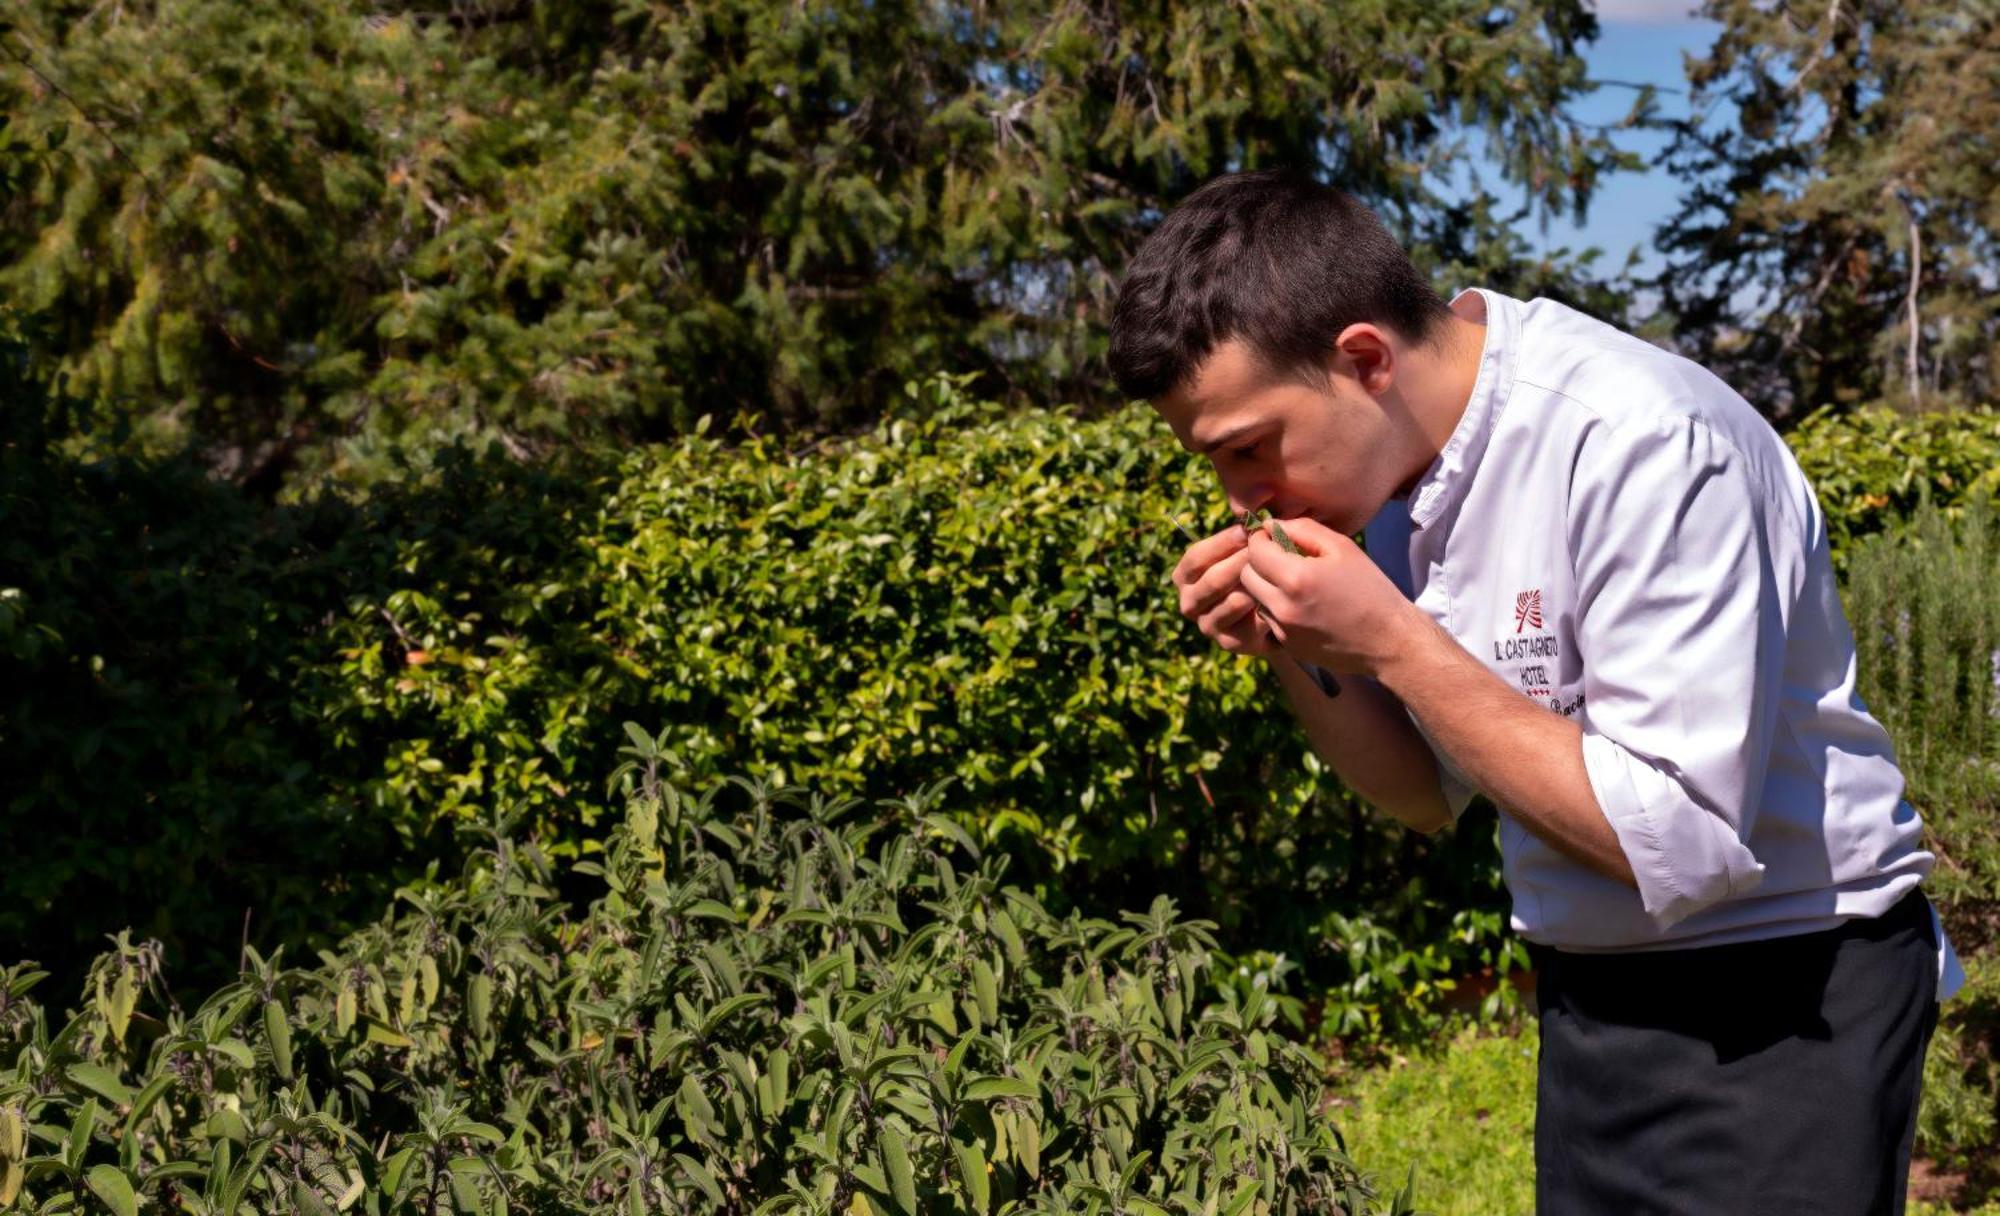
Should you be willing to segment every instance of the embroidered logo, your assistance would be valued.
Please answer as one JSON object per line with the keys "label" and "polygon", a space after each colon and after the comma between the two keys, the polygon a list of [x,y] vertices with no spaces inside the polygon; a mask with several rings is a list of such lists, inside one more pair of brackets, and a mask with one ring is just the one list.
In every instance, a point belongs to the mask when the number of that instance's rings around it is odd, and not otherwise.
{"label": "embroidered logo", "polygon": [[1517,634],[1521,633],[1525,627],[1543,628],[1543,621],[1541,607],[1541,589],[1535,589],[1521,592],[1517,596],[1515,609]]}

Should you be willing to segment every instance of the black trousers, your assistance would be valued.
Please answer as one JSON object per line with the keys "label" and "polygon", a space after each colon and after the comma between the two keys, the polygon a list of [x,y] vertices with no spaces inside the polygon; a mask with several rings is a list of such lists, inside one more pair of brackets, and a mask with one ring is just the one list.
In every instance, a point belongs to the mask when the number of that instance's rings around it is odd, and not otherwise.
{"label": "black trousers", "polygon": [[1539,1216],[1623,1216],[1627,1214],[1872,1216],[1903,1212],[1924,1053],[1936,1021],[1936,945],[1928,904],[1914,889],[1885,915],[1803,935],[1705,948],[1624,954],[1577,954],[1533,946],[1540,1011],[1540,1059],[1535,1139]]}

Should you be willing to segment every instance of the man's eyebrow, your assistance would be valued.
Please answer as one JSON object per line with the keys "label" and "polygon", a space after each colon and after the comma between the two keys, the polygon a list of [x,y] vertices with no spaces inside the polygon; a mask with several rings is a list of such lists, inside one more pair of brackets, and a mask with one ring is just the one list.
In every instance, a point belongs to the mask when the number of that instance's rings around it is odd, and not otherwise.
{"label": "man's eyebrow", "polygon": [[1261,420],[1234,427],[1220,436],[1196,447],[1197,453],[1204,456],[1211,455],[1217,450],[1230,444],[1249,432],[1260,428],[1264,424]]}

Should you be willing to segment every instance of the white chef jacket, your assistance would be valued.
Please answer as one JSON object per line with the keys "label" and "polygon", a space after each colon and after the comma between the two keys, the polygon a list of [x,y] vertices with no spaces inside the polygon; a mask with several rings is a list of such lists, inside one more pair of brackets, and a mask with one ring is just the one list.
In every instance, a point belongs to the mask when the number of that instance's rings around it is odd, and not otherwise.
{"label": "white chef jacket", "polygon": [[[1415,603],[1512,688],[1580,724],[1588,780],[1632,867],[1637,891],[1565,857],[1502,810],[1499,839],[1515,931],[1554,948],[1590,952],[1675,948],[1792,935],[1884,913],[1932,868],[1888,735],[1857,697],[1854,641],[1838,598],[1821,506],[1785,443],[1744,399],[1703,368],[1551,300],[1526,302],[1476,288],[1486,307],[1484,350],[1465,414],[1407,499],[1393,499],[1366,529],[1366,551]],[[1438,764],[1454,819],[1474,792],[1441,752]],[[1941,1000],[1963,979],[1939,924]]]}

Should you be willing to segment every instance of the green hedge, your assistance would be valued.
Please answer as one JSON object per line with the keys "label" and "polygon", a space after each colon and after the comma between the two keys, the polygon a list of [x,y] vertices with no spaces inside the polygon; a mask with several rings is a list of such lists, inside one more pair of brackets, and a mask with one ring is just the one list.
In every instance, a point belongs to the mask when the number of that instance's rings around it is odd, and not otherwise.
{"label": "green hedge", "polygon": [[[73,981],[108,933],[128,925],[164,941],[186,974],[215,982],[233,972],[241,944],[325,946],[431,863],[456,868],[453,824],[504,804],[553,852],[573,856],[600,836],[610,807],[588,779],[612,758],[603,723],[635,719],[659,730],[691,775],[742,772],[866,798],[892,798],[949,776],[967,793],[960,826],[1016,857],[1017,877],[1056,907],[1106,911],[1173,890],[1229,951],[1302,972],[1314,1019],[1335,1033],[1424,1031],[1447,976],[1513,965],[1489,817],[1432,839],[1384,826],[1319,769],[1260,664],[1214,651],[1177,613],[1166,576],[1184,543],[1170,520],[1191,496],[1223,515],[1211,474],[1143,407],[1087,420],[1066,412],[1001,415],[943,376],[910,390],[926,398],[870,435],[794,451],[773,439],[729,447],[707,437],[539,470],[462,450],[366,499],[258,508],[173,464],[76,466],[21,438],[6,447],[1,543],[0,743],[25,762],[0,766],[0,843],[16,863],[0,921],[0,957],[43,956]],[[1856,496],[1901,494],[1897,480],[1867,490],[1826,472],[1860,439],[1821,417],[1793,436],[1844,538],[1881,522]],[[1957,469],[2000,465],[1990,414],[1908,424]],[[1915,444],[1898,426],[1864,414],[1850,433]]]}
{"label": "green hedge", "polygon": [[[451,868],[450,823],[504,800],[557,852],[580,849],[608,808],[587,780],[609,757],[604,721],[653,723],[694,774],[736,770],[866,797],[892,797],[951,775],[969,792],[964,826],[1019,855],[1022,877],[1058,904],[1108,910],[1172,889],[1220,928],[1230,950],[1286,950],[1332,998],[1322,1019],[1347,1031],[1418,1016],[1446,972],[1505,963],[1491,840],[1480,830],[1430,841],[1382,826],[1319,772],[1257,664],[1214,651],[1177,615],[1166,576],[1183,543],[1169,516],[1192,495],[1221,507],[1207,476],[1147,410],[1087,421],[1061,413],[997,416],[936,380],[926,422],[895,422],[839,448],[790,453],[773,441],[730,448],[700,437],[590,470],[538,473],[464,453],[359,505],[332,500],[259,512],[168,467],[81,468],[17,461],[47,492],[11,506],[6,556],[28,574],[7,632],[6,744],[42,761],[3,773],[8,844],[37,882],[0,912],[10,952],[87,959],[107,932],[129,924],[159,937],[209,979],[232,967],[249,909],[249,941],[321,943],[434,857]],[[32,827],[50,821],[86,826],[50,835]]]}
{"label": "green hedge", "polygon": [[1922,498],[1948,509],[1979,491],[2000,492],[2000,411],[1993,408],[1913,415],[1884,406],[1837,413],[1826,407],[1811,413],[1785,436],[1822,502],[1837,566],[1844,568],[1846,554],[1858,539],[1893,528],[1917,509]]}
{"label": "green hedge", "polygon": [[[1408,1212],[1407,1195],[1379,1205],[1326,1117],[1317,1059],[1282,1033],[1268,992],[1214,984],[1208,924],[1179,916],[1168,898],[1113,922],[1052,915],[941,813],[938,786],[870,815],[853,800],[746,780],[686,793],[655,741],[634,727],[615,785],[626,806],[591,859],[561,867],[498,827],[460,880],[405,889],[401,908],[306,969],[252,956],[240,977],[199,1001],[176,1002],[154,950],[120,942],[94,965],[80,1013],[65,1018],[33,1001],[34,972],[1,971],[0,1208],[72,1212],[90,1196],[126,1216],[145,1206],[202,1212],[425,1214],[700,1212],[778,1214]],[[566,879],[591,881],[597,895],[579,915],[554,894]]]}

